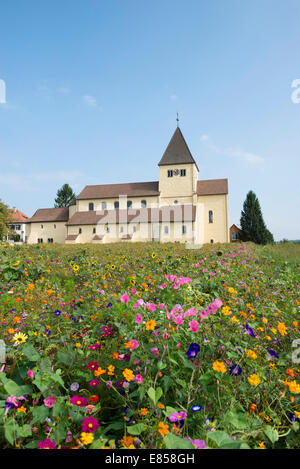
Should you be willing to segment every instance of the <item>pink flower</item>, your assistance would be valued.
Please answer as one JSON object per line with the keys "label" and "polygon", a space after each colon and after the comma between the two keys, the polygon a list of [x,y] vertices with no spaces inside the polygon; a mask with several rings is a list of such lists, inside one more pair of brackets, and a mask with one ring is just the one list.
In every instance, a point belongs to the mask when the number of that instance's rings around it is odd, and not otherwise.
{"label": "pink flower", "polygon": [[142,315],[141,314],[137,314],[136,317],[136,323],[141,323],[142,321]]}
{"label": "pink flower", "polygon": [[143,377],[139,374],[135,376],[134,379],[138,384],[141,384],[143,381]]}
{"label": "pink flower", "polygon": [[130,345],[129,350],[132,351],[138,348],[139,346],[139,344],[137,340],[133,339],[131,341],[130,339],[130,343],[129,341]]}
{"label": "pink flower", "polygon": [[166,332],[163,334],[163,339],[166,340],[171,336]]}
{"label": "pink flower", "polygon": [[157,347],[154,347],[149,351],[157,357],[159,357],[159,351]]}
{"label": "pink flower", "polygon": [[153,312],[157,309],[156,308],[155,304],[151,303],[150,302],[147,306],[149,310],[149,311]]}
{"label": "pink flower", "polygon": [[41,449],[56,449],[56,444],[48,438],[47,437],[44,441],[40,441],[38,444],[38,447]]}
{"label": "pink flower", "polygon": [[198,321],[194,320],[193,320],[189,322],[190,330],[191,328],[192,332],[197,332],[199,329],[199,325]]}
{"label": "pink flower", "polygon": [[99,427],[99,425],[98,420],[92,417],[85,417],[82,423],[82,431],[86,433],[92,433],[96,431]]}
{"label": "pink flower", "polygon": [[126,303],[129,302],[130,298],[128,294],[125,294],[121,296],[120,300],[122,303]]}
{"label": "pink flower", "polygon": [[32,370],[28,370],[27,374],[30,379],[32,380],[34,378],[34,374]]}
{"label": "pink flower", "polygon": [[44,405],[49,408],[52,408],[56,402],[56,398],[54,397],[49,397],[44,399]]}
{"label": "pink flower", "polygon": [[131,291],[131,295],[132,293],[133,295],[137,293],[137,290],[136,289],[132,289]]}

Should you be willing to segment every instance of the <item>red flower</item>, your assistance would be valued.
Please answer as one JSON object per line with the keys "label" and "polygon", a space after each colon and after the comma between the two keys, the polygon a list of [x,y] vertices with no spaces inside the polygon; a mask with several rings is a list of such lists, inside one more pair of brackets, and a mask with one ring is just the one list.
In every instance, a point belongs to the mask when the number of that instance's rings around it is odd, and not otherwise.
{"label": "red flower", "polygon": [[90,402],[97,403],[99,401],[99,397],[97,395],[94,395],[90,396],[89,400]]}

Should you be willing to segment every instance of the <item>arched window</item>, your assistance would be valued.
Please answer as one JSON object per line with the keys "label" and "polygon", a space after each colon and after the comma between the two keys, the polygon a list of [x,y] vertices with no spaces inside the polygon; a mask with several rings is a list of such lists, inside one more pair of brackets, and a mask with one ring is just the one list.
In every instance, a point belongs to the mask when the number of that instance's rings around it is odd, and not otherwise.
{"label": "arched window", "polygon": [[107,208],[107,203],[106,202],[102,202],[102,210],[106,210]]}
{"label": "arched window", "polygon": [[128,200],[130,201],[127,201],[127,208],[130,209],[132,208],[132,201]]}
{"label": "arched window", "polygon": [[83,233],[82,232],[82,228],[79,228],[79,234]]}
{"label": "arched window", "polygon": [[176,205],[178,204],[178,200],[174,200],[173,204]]}
{"label": "arched window", "polygon": [[94,209],[94,204],[93,203],[89,203],[89,211],[93,211]]}
{"label": "arched window", "polygon": [[141,208],[146,208],[147,206],[147,201],[146,200],[142,200],[141,203]]}
{"label": "arched window", "polygon": [[119,209],[119,202],[117,201],[115,202],[114,203],[114,208],[115,210]]}
{"label": "arched window", "polygon": [[209,223],[213,223],[213,212],[211,209],[209,212]]}

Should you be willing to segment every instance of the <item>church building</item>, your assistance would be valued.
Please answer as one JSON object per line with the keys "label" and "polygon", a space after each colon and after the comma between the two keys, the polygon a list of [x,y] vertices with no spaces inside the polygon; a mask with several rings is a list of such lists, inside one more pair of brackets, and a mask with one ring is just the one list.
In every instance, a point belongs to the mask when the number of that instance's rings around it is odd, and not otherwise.
{"label": "church building", "polygon": [[194,245],[219,242],[224,243],[229,242],[228,181],[224,179],[198,180],[198,166],[191,153],[179,127],[177,127],[158,165],[159,173],[159,181],[96,185],[87,185],[76,198],[76,203],[67,208],[54,208],[38,209],[27,223],[26,236],[28,244],[43,243],[51,243],[74,244],[85,243],[138,242],[151,241],[188,243]]}

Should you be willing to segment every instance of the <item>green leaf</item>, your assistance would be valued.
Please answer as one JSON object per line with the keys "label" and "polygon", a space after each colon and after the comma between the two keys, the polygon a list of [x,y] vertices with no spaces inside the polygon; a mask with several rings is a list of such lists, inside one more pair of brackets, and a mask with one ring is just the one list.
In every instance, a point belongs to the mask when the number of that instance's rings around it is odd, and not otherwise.
{"label": "green leaf", "polygon": [[265,434],[271,442],[272,443],[274,444],[277,440],[278,442],[279,436],[278,431],[270,426],[268,426],[264,429],[263,430]]}
{"label": "green leaf", "polygon": [[155,391],[153,387],[150,387],[147,392],[150,398],[154,403],[156,405],[160,398],[163,394],[163,392],[161,388],[159,386]]}
{"label": "green leaf", "polygon": [[33,418],[31,422],[31,424],[37,423],[41,423],[45,421],[49,414],[48,408],[46,406],[42,405],[43,406],[34,407],[32,411]]}
{"label": "green leaf", "polygon": [[187,439],[181,438],[177,436],[172,433],[168,433],[164,438],[164,440],[166,444],[167,449],[195,449],[192,443]]}
{"label": "green leaf", "polygon": [[143,424],[144,423],[141,423],[128,427],[127,428],[128,433],[132,435],[139,435],[148,428],[147,425]]}
{"label": "green leaf", "polygon": [[161,361],[160,360],[157,364],[158,371],[159,370],[160,370],[164,369],[167,365]]}
{"label": "green leaf", "polygon": [[24,348],[22,348],[22,351],[27,358],[31,361],[33,362],[38,361],[41,359],[40,355],[33,346],[28,344],[29,345],[24,346]]}
{"label": "green leaf", "polygon": [[20,390],[20,386],[17,385],[14,381],[9,379],[5,382],[4,387],[5,390],[8,394],[20,397],[22,394]]}
{"label": "green leaf", "polygon": [[13,446],[16,438],[17,425],[14,419],[12,418],[11,418],[7,420],[4,426],[4,432],[6,440]]}
{"label": "green leaf", "polygon": [[216,443],[218,447],[220,447],[225,444],[231,443],[233,441],[227,433],[223,431],[217,431],[213,432],[209,432],[207,435],[208,438]]}
{"label": "green leaf", "polygon": [[241,412],[240,412],[231,411],[226,413],[225,418],[225,422],[232,425],[233,426],[238,429],[242,429],[246,428],[248,424],[246,414]]}
{"label": "green leaf", "polygon": [[32,435],[31,425],[27,424],[26,424],[21,427],[18,427],[17,432],[19,437],[25,438]]}
{"label": "green leaf", "polygon": [[69,367],[73,362],[74,358],[74,353],[68,352],[59,351],[57,354],[57,359],[65,365]]}

